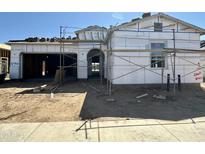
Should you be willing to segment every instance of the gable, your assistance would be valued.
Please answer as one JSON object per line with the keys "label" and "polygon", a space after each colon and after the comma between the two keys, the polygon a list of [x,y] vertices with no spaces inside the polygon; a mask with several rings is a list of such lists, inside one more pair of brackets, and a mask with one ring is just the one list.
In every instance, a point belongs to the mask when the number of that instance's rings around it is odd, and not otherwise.
{"label": "gable", "polygon": [[76,34],[81,33],[87,31],[104,31],[108,30],[104,27],[102,27],[95,25],[93,26],[89,26],[86,28],[80,29],[82,30],[75,31]]}
{"label": "gable", "polygon": [[144,31],[148,30],[153,31],[154,29],[154,24],[155,22],[159,22],[163,24],[163,30],[166,31],[174,29],[177,31],[184,32],[197,32],[201,34],[205,34],[205,30],[201,28],[183,21],[167,15],[162,13],[158,13],[158,14],[153,15],[149,17],[144,18],[134,21],[129,22],[126,24],[121,25],[117,27],[117,29],[124,30],[129,30],[127,29],[134,30],[138,30],[138,27],[140,31],[146,30]]}

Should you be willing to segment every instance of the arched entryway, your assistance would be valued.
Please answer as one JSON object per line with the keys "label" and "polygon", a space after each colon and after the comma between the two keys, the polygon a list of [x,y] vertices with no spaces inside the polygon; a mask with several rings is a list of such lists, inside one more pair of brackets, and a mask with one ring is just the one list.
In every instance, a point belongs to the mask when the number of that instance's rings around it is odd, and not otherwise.
{"label": "arched entryway", "polygon": [[104,54],[101,50],[97,49],[93,49],[89,51],[87,55],[88,69],[88,78],[104,78]]}

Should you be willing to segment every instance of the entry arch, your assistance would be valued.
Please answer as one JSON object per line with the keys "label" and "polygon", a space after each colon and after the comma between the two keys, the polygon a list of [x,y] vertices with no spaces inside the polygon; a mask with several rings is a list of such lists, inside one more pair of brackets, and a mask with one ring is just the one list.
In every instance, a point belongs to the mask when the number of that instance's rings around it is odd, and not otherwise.
{"label": "entry arch", "polygon": [[103,51],[97,48],[94,48],[90,50],[87,55],[87,62],[88,66],[87,69],[88,75],[88,79],[93,78],[104,78],[104,63],[105,57]]}

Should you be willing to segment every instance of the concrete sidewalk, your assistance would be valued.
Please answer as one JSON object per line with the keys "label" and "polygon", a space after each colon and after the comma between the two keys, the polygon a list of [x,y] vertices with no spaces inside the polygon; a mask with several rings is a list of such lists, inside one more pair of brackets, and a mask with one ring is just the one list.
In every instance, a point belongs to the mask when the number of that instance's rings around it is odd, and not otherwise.
{"label": "concrete sidewalk", "polygon": [[[74,141],[92,141],[96,142],[101,141],[101,142],[106,141],[205,141],[205,117],[200,117],[202,118],[197,118],[179,121],[169,121],[146,119],[148,120],[129,120],[107,121],[87,121],[86,125],[82,125],[85,121],[61,122],[37,123],[20,123],[0,124],[0,141]],[[78,131],[75,130],[82,126]]]}

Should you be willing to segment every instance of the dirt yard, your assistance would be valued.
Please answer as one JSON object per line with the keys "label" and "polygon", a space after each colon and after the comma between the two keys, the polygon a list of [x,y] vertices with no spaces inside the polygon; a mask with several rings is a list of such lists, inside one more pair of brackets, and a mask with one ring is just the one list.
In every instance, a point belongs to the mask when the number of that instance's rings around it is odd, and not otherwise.
{"label": "dirt yard", "polygon": [[[190,119],[196,117],[201,117],[205,116],[205,92],[197,85],[183,85],[181,93],[177,91],[177,95],[174,99],[172,91],[168,92],[164,90],[158,85],[123,85],[113,86],[113,96],[106,96],[106,86],[101,84],[100,81],[92,80],[84,81],[67,82],[64,86],[57,88],[53,98],[52,99],[49,87],[51,87],[49,82],[32,82],[8,81],[5,83],[0,85],[0,123],[13,122],[45,122],[68,121],[86,119],[98,119],[103,120],[124,118],[129,119],[133,118],[144,119],[160,119],[176,121],[186,119]],[[34,93],[32,89],[41,85],[45,85],[48,84],[47,88],[40,92]],[[161,95],[166,97],[166,99],[153,98],[153,95]],[[149,94],[139,99],[135,97],[144,94]]]}
{"label": "dirt yard", "polygon": [[45,90],[39,93],[33,93],[33,88],[41,85],[50,84],[46,82],[11,82],[0,85],[0,122],[35,122],[58,121],[79,120],[79,114],[85,98],[86,92],[80,93],[63,93],[63,92],[55,94],[52,99],[51,96],[50,90]]}

